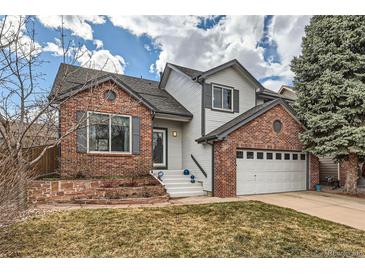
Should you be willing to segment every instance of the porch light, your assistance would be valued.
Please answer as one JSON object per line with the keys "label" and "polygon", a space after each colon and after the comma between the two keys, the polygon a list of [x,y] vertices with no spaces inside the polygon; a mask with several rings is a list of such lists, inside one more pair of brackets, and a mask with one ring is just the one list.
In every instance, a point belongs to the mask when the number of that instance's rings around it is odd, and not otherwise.
{"label": "porch light", "polygon": [[173,137],[177,137],[177,131],[172,131],[172,135]]}

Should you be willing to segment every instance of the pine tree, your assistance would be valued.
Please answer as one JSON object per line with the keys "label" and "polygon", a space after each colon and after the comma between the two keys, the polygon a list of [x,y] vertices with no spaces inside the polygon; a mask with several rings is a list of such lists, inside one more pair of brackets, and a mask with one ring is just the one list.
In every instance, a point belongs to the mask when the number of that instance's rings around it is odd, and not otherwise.
{"label": "pine tree", "polygon": [[358,170],[359,161],[363,161],[365,153],[365,16],[314,16],[305,30],[305,36],[302,42],[302,54],[292,60],[291,67],[295,75],[294,80],[294,87],[298,93],[298,99],[295,105],[299,117],[303,122],[307,129],[300,137],[307,150],[318,156],[332,156],[339,161],[351,161],[351,170],[346,174],[345,189],[350,192],[356,191],[357,183],[359,177]]}

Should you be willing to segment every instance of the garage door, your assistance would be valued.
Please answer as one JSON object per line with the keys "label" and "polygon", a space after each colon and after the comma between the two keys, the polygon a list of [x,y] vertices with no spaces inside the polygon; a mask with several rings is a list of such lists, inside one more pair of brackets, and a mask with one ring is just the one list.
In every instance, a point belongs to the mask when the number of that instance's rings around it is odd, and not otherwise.
{"label": "garage door", "polygon": [[236,159],[237,157],[237,195],[269,193],[306,190],[306,154],[297,152],[271,151],[237,150]]}

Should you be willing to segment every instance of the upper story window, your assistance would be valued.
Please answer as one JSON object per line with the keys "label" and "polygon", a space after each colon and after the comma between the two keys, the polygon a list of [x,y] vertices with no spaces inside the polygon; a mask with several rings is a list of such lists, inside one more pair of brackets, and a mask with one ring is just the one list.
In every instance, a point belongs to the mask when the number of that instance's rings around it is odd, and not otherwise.
{"label": "upper story window", "polygon": [[233,110],[233,89],[226,87],[219,86],[215,85],[213,85],[213,92],[212,96],[213,104],[212,103],[213,109],[217,109],[231,111]]}
{"label": "upper story window", "polygon": [[123,153],[131,153],[131,118],[130,116],[106,114],[93,112],[89,112],[88,127],[88,151],[91,152]]}

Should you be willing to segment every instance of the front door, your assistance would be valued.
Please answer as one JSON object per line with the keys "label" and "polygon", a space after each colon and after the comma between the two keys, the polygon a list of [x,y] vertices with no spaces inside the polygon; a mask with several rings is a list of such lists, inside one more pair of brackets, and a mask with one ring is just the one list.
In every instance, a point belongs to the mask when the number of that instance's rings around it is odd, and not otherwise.
{"label": "front door", "polygon": [[167,142],[166,141],[167,136],[166,131],[166,129],[153,129],[153,163],[154,167],[166,168],[167,167],[166,154],[167,151],[166,146]]}

